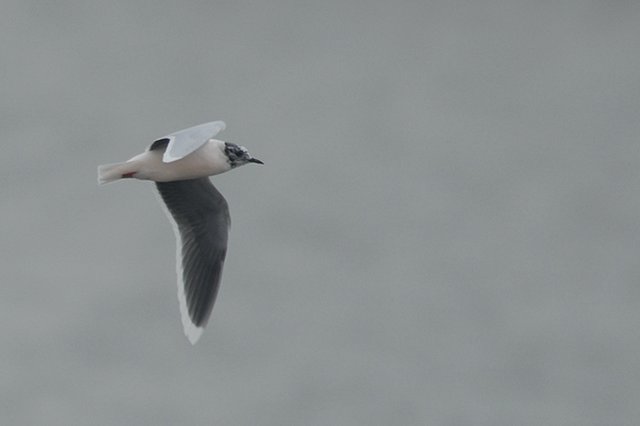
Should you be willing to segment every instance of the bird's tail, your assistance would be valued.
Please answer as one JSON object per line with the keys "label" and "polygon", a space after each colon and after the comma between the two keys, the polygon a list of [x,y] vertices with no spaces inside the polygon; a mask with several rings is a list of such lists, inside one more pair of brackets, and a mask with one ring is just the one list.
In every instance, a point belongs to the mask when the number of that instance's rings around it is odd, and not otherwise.
{"label": "bird's tail", "polygon": [[135,169],[134,171],[131,162],[125,162],[119,163],[107,164],[98,166],[98,183],[103,184],[115,181],[123,178],[132,177],[135,173]]}

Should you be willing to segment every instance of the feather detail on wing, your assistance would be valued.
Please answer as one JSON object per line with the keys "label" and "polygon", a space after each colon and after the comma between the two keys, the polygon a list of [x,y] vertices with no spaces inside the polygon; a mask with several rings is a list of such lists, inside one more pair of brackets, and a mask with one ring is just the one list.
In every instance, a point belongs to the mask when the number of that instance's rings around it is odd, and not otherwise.
{"label": "feather detail on wing", "polygon": [[192,344],[196,343],[209,319],[219,287],[227,248],[227,241],[230,222],[228,207],[226,201],[207,177],[198,179],[155,183],[166,206],[173,224],[177,240],[177,256],[178,296],[185,333]]}
{"label": "feather detail on wing", "polygon": [[158,149],[159,144],[168,144],[163,156],[163,162],[168,163],[178,160],[195,151],[226,128],[224,121],[214,121],[178,131],[164,137],[158,139],[150,146],[149,150],[153,150]]}

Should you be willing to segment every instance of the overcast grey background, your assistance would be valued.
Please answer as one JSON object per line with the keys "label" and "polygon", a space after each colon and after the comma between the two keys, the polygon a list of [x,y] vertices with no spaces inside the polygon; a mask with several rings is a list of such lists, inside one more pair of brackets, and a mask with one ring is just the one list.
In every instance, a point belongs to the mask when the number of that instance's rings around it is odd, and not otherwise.
{"label": "overcast grey background", "polygon": [[[402,425],[633,425],[640,419],[640,288],[639,246],[640,4],[636,1],[455,1],[393,2],[337,1],[47,2],[3,0],[0,16],[0,92],[1,156],[0,416],[1,424]],[[233,223],[223,283],[210,325],[195,348],[183,336],[175,288],[174,235],[149,182],[130,181],[97,187],[96,165],[128,159],[165,133],[215,119],[227,120],[224,139],[244,145],[267,165],[246,167],[213,179],[230,204]]]}

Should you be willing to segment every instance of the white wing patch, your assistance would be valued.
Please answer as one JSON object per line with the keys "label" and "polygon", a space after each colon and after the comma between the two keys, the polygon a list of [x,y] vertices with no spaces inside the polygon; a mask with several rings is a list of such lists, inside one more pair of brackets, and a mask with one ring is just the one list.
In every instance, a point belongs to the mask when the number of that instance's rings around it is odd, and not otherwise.
{"label": "white wing patch", "polygon": [[170,139],[163,156],[163,162],[168,163],[179,160],[198,149],[208,141],[226,128],[226,124],[222,121],[215,121],[196,126],[173,133],[160,139]]}

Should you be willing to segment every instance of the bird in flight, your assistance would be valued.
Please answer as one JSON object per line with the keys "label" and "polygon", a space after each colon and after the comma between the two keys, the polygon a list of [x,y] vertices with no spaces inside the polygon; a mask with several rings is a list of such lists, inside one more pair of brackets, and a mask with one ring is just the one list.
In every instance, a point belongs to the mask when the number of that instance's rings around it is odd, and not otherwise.
{"label": "bird in flight", "polygon": [[173,225],[177,241],[177,266],[178,296],[184,332],[191,344],[195,344],[200,337],[209,319],[219,287],[226,253],[230,218],[227,202],[209,180],[209,176],[220,174],[248,163],[264,164],[259,160],[252,157],[244,147],[213,138],[226,127],[224,121],[214,121],[176,132],[154,141],[146,151],[125,162],[98,166],[98,183],[103,184],[126,178],[154,181]]}

